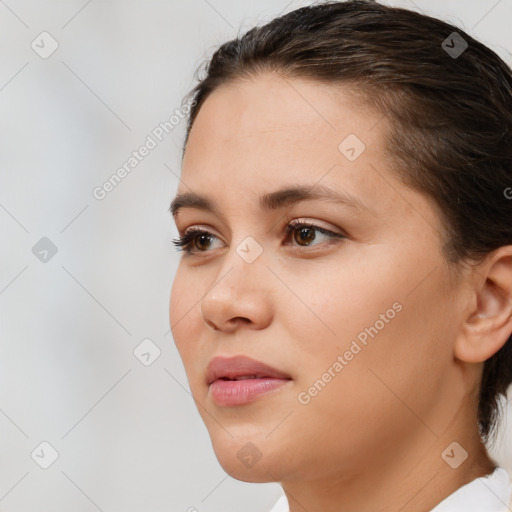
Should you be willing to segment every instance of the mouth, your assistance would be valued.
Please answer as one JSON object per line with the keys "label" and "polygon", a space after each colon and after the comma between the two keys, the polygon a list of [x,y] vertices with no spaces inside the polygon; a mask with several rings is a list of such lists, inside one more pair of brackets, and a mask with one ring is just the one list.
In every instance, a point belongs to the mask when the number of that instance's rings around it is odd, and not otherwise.
{"label": "mouth", "polygon": [[263,375],[243,375],[241,376],[233,378],[223,377],[217,380],[223,380],[234,381],[250,379],[259,379],[264,378],[269,376]]}
{"label": "mouth", "polygon": [[249,403],[262,395],[278,389],[283,385],[291,381],[291,376],[264,363],[244,356],[228,357],[216,357],[210,361],[206,374],[206,383],[209,387],[209,393],[213,401],[221,406],[236,406]]}
{"label": "mouth", "polygon": [[216,357],[212,359],[208,365],[206,373],[206,379],[207,385],[211,385],[215,380],[225,380],[234,381],[252,379],[272,378],[283,379],[291,379],[290,375],[260,361],[255,360],[245,356],[235,356],[233,357]]}

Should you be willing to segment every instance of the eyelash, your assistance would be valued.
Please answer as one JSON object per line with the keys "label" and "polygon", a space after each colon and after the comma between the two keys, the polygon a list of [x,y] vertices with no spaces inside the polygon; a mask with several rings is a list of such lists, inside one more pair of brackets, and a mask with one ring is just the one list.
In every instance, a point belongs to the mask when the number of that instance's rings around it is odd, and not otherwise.
{"label": "eyelash", "polygon": [[[177,251],[183,251],[188,254],[193,254],[197,252],[201,253],[208,252],[199,250],[193,251],[191,247],[196,238],[201,235],[207,235],[215,237],[212,233],[198,228],[192,228],[182,236],[175,238],[172,242],[176,248]],[[316,225],[299,221],[291,221],[286,227],[286,238],[296,229],[301,228],[309,228],[336,239],[342,239],[346,238],[343,234],[336,233]],[[296,246],[300,249],[307,246]]]}

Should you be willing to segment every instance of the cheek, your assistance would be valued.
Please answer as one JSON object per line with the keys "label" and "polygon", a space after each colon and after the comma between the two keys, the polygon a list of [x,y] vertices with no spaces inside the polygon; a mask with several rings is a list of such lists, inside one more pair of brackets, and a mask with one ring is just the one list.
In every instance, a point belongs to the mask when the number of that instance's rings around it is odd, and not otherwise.
{"label": "cheek", "polygon": [[364,261],[346,261],[333,273],[334,264],[328,269],[316,268],[315,275],[305,275],[293,288],[298,297],[307,297],[307,308],[294,297],[286,297],[287,305],[284,310],[293,340],[296,363],[300,369],[297,384],[301,391],[306,391],[317,382],[320,390],[312,402],[325,403],[327,413],[333,404],[352,417],[358,417],[375,407],[374,400],[388,405],[397,404],[404,414],[410,414],[397,397],[422,411],[429,407],[451,360],[451,340],[456,334],[449,318],[450,299],[443,291],[441,272],[435,273],[418,286],[422,279],[436,265],[430,261],[419,262],[404,269],[391,254],[387,260],[381,250],[378,264],[372,265],[370,256]]}
{"label": "cheek", "polygon": [[180,270],[178,268],[173,281],[170,294],[169,311],[169,317],[170,325],[174,341],[177,345],[179,342],[179,324],[185,312],[184,305],[184,281],[182,280]]}
{"label": "cheek", "polygon": [[309,455],[325,461],[332,457],[333,465],[346,461],[348,471],[359,465],[363,468],[381,457],[383,461],[400,455],[387,452],[390,447],[404,446],[403,439],[412,438],[413,431],[427,443],[433,441],[432,432],[443,432],[442,420],[432,419],[431,412],[438,402],[444,369],[423,339],[414,336],[416,322],[409,323],[408,312],[405,306],[391,322],[373,337],[369,334],[366,346],[355,338],[340,338],[337,345],[342,349],[324,347],[320,342],[316,355],[309,358],[309,362],[297,381],[296,396],[301,393],[302,405],[297,405],[294,419],[301,429],[293,435],[303,440],[304,446],[309,446],[308,439],[314,433],[322,433]]}
{"label": "cheek", "polygon": [[177,270],[171,289],[169,307],[169,318],[174,342],[182,358],[187,370],[188,354],[194,348],[195,344],[190,341],[194,339],[199,339],[198,322],[193,321],[200,306],[200,296],[199,292],[194,293],[195,286],[191,277],[182,269],[180,264]]}
{"label": "cheek", "polygon": [[276,318],[282,316],[288,328],[292,330],[297,348],[305,355],[311,355],[311,363],[320,358],[323,365],[327,361],[320,356],[331,357],[350,349],[351,341],[357,338],[363,347],[376,336],[380,338],[385,337],[392,324],[397,322],[402,313],[406,295],[410,288],[410,278],[397,270],[397,266],[392,264],[393,258],[389,256],[387,265],[382,249],[376,248],[374,252],[380,251],[378,259],[379,263],[372,264],[372,256],[370,251],[362,258],[355,249],[348,247],[314,266],[308,261],[295,263],[292,268],[281,270],[281,279],[289,285],[289,289],[280,287]]}

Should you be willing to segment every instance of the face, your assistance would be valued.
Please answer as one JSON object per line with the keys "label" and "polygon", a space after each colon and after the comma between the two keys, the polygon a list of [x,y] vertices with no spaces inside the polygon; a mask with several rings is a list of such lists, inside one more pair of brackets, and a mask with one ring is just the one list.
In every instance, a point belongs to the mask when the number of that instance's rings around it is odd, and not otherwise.
{"label": "face", "polygon": [[[194,193],[207,199],[212,209],[198,203],[182,203],[174,216],[180,236],[198,229],[180,260],[171,291],[170,320],[173,337],[184,364],[190,387],[220,463],[236,479],[257,482],[308,479],[347,474],[406,453],[412,440],[432,440],[432,431],[441,431],[451,418],[453,398],[445,391],[459,389],[462,382],[453,362],[453,341],[456,336],[460,287],[451,280],[440,246],[441,220],[432,200],[402,184],[386,156],[383,131],[389,128],[382,116],[359,108],[345,89],[270,74],[218,87],[204,103],[190,133],[177,194]],[[262,379],[209,383],[206,370],[213,357],[245,356],[274,368],[288,380]],[[219,371],[227,374],[237,366],[229,361]],[[266,195],[301,187],[301,193]]]}

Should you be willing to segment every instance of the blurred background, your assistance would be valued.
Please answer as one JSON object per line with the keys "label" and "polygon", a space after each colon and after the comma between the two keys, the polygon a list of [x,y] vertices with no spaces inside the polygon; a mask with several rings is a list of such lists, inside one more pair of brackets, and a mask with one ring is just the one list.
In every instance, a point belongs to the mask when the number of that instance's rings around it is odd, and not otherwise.
{"label": "blurred background", "polygon": [[[268,510],[282,492],[278,484],[248,484],[229,477],[217,462],[207,432],[190,395],[185,373],[170,333],[168,311],[170,289],[179,258],[170,241],[178,235],[167,208],[178,187],[185,122],[179,114],[183,98],[193,85],[196,68],[220,43],[248,27],[312,2],[277,0],[0,0],[0,228],[4,242],[0,268],[0,508],[2,512],[40,511],[113,512],[187,511],[258,512]],[[506,61],[512,65],[512,0],[405,0],[385,3],[422,11],[454,23],[493,48]],[[509,406],[492,453],[498,462],[512,472],[511,414]],[[120,178],[115,186],[103,186],[115,174]]]}

